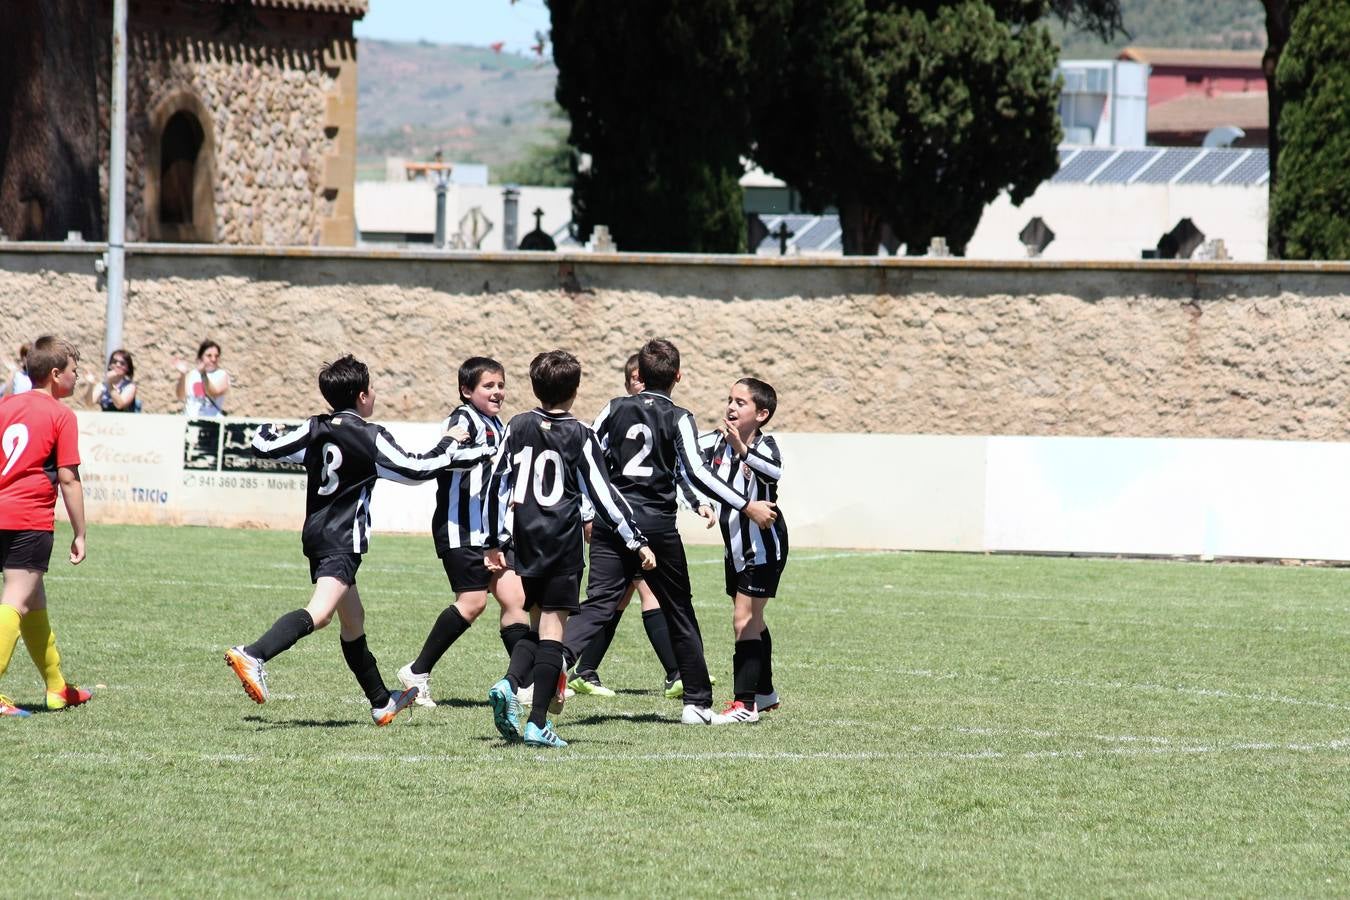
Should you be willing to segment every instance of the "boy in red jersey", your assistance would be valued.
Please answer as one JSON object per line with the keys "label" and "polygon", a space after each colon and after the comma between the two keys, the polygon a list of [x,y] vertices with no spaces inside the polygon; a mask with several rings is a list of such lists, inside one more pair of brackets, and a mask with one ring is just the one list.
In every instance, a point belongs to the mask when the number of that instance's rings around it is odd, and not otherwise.
{"label": "boy in red jersey", "polygon": [[[79,476],[78,426],[75,414],[58,400],[72,395],[78,376],[78,352],[71,343],[46,335],[35,342],[27,359],[33,390],[0,401],[0,567],[3,571],[3,593],[0,597],[0,677],[6,672],[20,635],[46,683],[46,708],[60,709],[85,703],[92,694],[65,681],[48,615],[43,576],[49,565],[54,539],[54,509],[58,483],[74,533],[69,560],[78,565],[85,557],[85,522],[82,487]],[[0,695],[0,716],[25,717],[31,714]]]}

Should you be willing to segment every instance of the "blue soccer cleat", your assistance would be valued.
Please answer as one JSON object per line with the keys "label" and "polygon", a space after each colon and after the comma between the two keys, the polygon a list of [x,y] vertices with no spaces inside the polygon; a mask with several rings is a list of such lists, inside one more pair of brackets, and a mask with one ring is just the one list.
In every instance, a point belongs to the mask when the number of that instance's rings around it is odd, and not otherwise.
{"label": "blue soccer cleat", "polygon": [[524,743],[529,746],[553,748],[566,748],[569,744],[559,737],[551,728],[551,723],[546,723],[545,727],[541,728],[531,723],[527,722],[524,733]]}
{"label": "blue soccer cleat", "polygon": [[508,680],[504,678],[493,685],[488,692],[488,700],[493,712],[494,725],[502,736],[509,742],[518,742],[520,738],[519,728],[520,706]]}

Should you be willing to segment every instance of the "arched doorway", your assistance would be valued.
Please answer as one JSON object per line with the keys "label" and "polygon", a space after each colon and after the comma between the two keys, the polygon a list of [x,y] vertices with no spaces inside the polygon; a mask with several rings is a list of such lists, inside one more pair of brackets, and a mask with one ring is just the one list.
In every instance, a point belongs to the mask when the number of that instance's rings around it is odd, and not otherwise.
{"label": "arched doorway", "polygon": [[203,143],[203,131],[199,122],[190,112],[180,110],[171,116],[160,139],[160,186],[159,209],[153,213],[157,215],[161,224],[184,225],[193,223],[193,194],[196,164]]}
{"label": "arched doorway", "polygon": [[215,238],[214,193],[214,147],[210,118],[200,101],[190,92],[176,92],[158,103],[150,116],[150,129],[146,158],[145,215],[149,240],[171,242],[213,242]]}

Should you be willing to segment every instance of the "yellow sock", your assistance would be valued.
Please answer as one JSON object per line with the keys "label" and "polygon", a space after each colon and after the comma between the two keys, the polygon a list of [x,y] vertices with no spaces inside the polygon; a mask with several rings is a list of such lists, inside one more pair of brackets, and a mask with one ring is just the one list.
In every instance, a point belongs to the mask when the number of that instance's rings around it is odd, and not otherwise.
{"label": "yellow sock", "polygon": [[4,674],[9,664],[20,634],[21,617],[15,608],[8,606],[0,605],[0,677]]}
{"label": "yellow sock", "polygon": [[22,617],[19,626],[23,638],[33,662],[43,676],[47,692],[60,692],[66,685],[60,666],[60,655],[57,649],[54,633],[50,626],[46,608],[30,611]]}

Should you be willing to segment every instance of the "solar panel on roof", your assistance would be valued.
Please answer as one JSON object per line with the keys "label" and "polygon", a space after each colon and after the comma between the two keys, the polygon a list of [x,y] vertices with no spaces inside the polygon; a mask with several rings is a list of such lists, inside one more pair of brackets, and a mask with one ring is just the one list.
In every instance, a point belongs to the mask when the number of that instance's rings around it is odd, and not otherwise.
{"label": "solar panel on roof", "polygon": [[1178,179],[1177,183],[1211,183],[1237,160],[1246,151],[1237,151],[1226,149],[1212,149],[1188,171]]}
{"label": "solar panel on roof", "polygon": [[1117,183],[1124,183],[1159,152],[1155,149],[1125,150],[1094,178],[1092,183],[1096,184]]}
{"label": "solar panel on roof", "polygon": [[1167,183],[1204,151],[1196,148],[1169,148],[1164,151],[1163,155],[1136,179],[1135,183]]}
{"label": "solar panel on roof", "polygon": [[795,239],[795,243],[804,249],[815,249],[835,232],[839,230],[838,219],[833,216],[822,216],[803,230]]}
{"label": "solar panel on roof", "polygon": [[1061,167],[1066,160],[1076,152],[1077,152],[1077,148],[1058,148],[1058,161]]}
{"label": "solar panel on roof", "polygon": [[1269,167],[1269,161],[1268,150],[1262,148],[1253,150],[1251,154],[1235,168],[1222,177],[1220,184],[1233,185],[1251,185],[1260,183],[1262,177],[1268,175]]}
{"label": "solar panel on roof", "polygon": [[1077,155],[1055,174],[1051,180],[1057,183],[1083,181],[1118,151],[1111,149],[1086,149]]}

